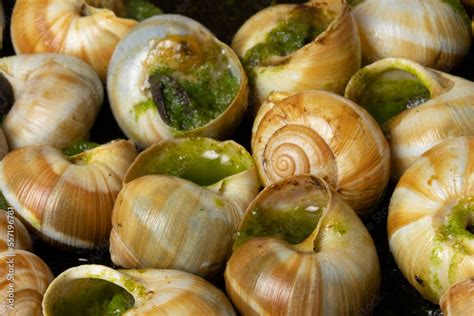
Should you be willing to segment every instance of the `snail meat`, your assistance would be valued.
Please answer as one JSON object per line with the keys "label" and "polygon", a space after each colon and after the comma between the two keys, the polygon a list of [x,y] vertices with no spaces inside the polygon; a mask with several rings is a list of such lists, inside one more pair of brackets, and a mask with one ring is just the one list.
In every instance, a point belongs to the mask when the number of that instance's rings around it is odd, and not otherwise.
{"label": "snail meat", "polygon": [[215,138],[224,138],[232,132],[240,121],[246,109],[248,92],[247,78],[239,59],[229,47],[215,38],[213,34],[196,21],[179,15],[159,15],[143,21],[124,38],[113,55],[108,76],[108,92],[113,113],[122,130],[143,148],[163,139],[191,136],[205,136]]}

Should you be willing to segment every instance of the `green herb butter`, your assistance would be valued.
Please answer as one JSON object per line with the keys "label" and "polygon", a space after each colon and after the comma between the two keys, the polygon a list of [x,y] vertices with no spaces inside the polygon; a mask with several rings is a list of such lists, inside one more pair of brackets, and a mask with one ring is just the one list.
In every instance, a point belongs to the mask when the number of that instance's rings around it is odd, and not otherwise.
{"label": "green herb butter", "polygon": [[291,244],[299,244],[309,237],[316,227],[324,211],[323,207],[315,206],[317,207],[297,207],[286,211],[280,210],[268,210],[258,207],[250,211],[241,229],[237,234],[234,249],[242,245],[249,240],[255,238],[268,236],[283,240]]}
{"label": "green herb butter", "polygon": [[368,110],[381,126],[390,119],[407,109],[415,107],[429,100],[431,96],[430,92],[422,82],[412,75],[406,72],[399,70],[390,70],[371,79],[365,86],[356,102]]}
{"label": "green herb butter", "polygon": [[95,316],[118,316],[123,314],[128,310],[134,306],[134,298],[124,289],[112,283],[103,280],[95,279],[85,279],[80,280],[81,288],[70,293],[59,300],[53,308],[53,315],[84,316],[82,315]]}

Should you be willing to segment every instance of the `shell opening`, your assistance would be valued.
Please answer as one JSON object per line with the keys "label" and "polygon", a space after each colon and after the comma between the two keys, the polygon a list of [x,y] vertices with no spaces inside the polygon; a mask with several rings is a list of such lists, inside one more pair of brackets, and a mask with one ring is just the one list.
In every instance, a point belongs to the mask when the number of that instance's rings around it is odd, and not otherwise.
{"label": "shell opening", "polygon": [[6,115],[13,105],[15,101],[14,95],[14,91],[12,86],[8,79],[7,79],[3,73],[0,73],[0,116],[2,116]]}
{"label": "shell opening", "polygon": [[64,281],[58,293],[49,297],[48,305],[51,312],[51,316],[61,315],[76,316],[88,315],[92,316],[113,315],[121,315],[134,306],[135,301],[132,295],[123,288],[115,284],[105,280],[90,278],[84,278],[82,279],[75,279]]}
{"label": "shell opening", "polygon": [[431,93],[425,83],[414,75],[406,71],[398,69],[389,69],[381,73],[369,74],[365,76],[363,85],[357,92],[354,101],[365,108],[377,121],[381,125],[385,124],[389,120],[405,110],[413,108],[426,102],[431,98]]}
{"label": "shell opening", "polygon": [[329,203],[330,196],[325,187],[318,182],[312,181],[303,182],[300,180],[305,178],[292,177],[294,178],[273,185],[264,190],[254,201],[249,207],[245,214],[234,243],[234,250],[248,241],[255,238],[264,237],[273,237],[287,242],[294,245],[302,243],[310,237],[317,226]]}
{"label": "shell opening", "polygon": [[170,141],[165,141],[150,148],[139,157],[130,168],[125,178],[125,183],[139,177],[151,174],[157,174],[173,176],[188,180],[202,186],[208,186],[216,183],[225,178],[249,169],[253,166],[253,160],[249,153],[246,152],[244,148],[232,142],[221,142],[205,138],[189,138]]}
{"label": "shell opening", "polygon": [[147,59],[150,69],[147,89],[151,98],[144,103],[157,108],[160,116],[165,123],[176,131],[186,131],[193,130],[206,125],[225,111],[232,103],[239,91],[242,79],[238,76],[238,71],[232,67],[227,51],[212,39],[202,39],[192,35],[171,35],[153,44]]}
{"label": "shell opening", "polygon": [[87,141],[81,140],[79,140],[70,146],[64,149],[63,148],[63,152],[66,156],[71,157],[80,154],[84,152],[95,148],[101,145],[99,145],[99,144]]}
{"label": "shell opening", "polygon": [[447,224],[445,228],[445,235],[449,238],[463,238],[474,239],[474,196],[469,196],[460,200],[457,205],[453,207],[447,217]]}
{"label": "shell opening", "polygon": [[257,67],[276,66],[287,62],[287,56],[302,48],[316,39],[322,33],[326,30],[335,17],[333,12],[326,11],[319,7],[315,4],[309,5],[298,5],[285,16],[280,18],[276,24],[266,35],[263,41],[255,45],[247,51],[243,59],[243,63],[252,78],[253,68]]}

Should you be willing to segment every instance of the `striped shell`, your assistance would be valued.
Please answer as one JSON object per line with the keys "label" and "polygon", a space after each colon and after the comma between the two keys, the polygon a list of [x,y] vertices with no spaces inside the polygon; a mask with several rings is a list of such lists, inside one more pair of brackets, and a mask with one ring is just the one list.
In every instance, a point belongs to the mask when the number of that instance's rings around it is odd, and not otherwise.
{"label": "striped shell", "polygon": [[321,89],[341,93],[352,75],[360,68],[361,62],[360,44],[355,21],[349,6],[342,0],[335,0],[327,1],[317,0],[303,5],[289,4],[283,4],[271,6],[259,12],[249,19],[239,30],[233,40],[232,47],[240,58],[244,58],[247,52],[256,45],[264,41],[267,34],[278,25],[281,20],[286,18],[297,8],[304,6],[308,8],[314,7],[324,11],[329,11],[336,16],[326,30],[318,36],[310,43],[289,55],[279,64],[256,68],[254,79],[254,94],[257,99],[257,110],[260,105],[272,91],[289,92],[299,92],[312,89]]}
{"label": "striped shell", "polygon": [[[15,250],[14,252],[0,251],[0,314],[4,316],[42,316],[41,307],[43,296],[48,286],[52,281],[54,277],[47,265],[37,256],[29,252],[22,250]],[[12,280],[9,279],[13,276]]]}
{"label": "striped shell", "polygon": [[398,179],[409,166],[422,154],[435,145],[447,140],[466,135],[474,135],[474,125],[472,121],[474,114],[474,83],[464,79],[426,68],[410,60],[389,58],[379,61],[361,69],[351,80],[346,89],[346,97],[356,102],[358,95],[364,92],[365,85],[371,76],[395,69],[410,73],[424,84],[431,94],[430,100],[410,109],[404,111],[390,120],[384,128],[390,146],[392,162],[392,177]]}
{"label": "striped shell", "polygon": [[233,307],[223,293],[211,284],[200,277],[182,271],[170,270],[115,270],[101,265],[82,265],[65,271],[55,279],[47,290],[43,304],[43,310],[44,316],[57,315],[53,312],[56,305],[62,303],[70,294],[74,295],[75,291],[87,290],[87,280],[96,279],[107,281],[121,287],[131,294],[135,301],[134,306],[122,316],[171,315],[219,315],[226,316],[235,315]]}
{"label": "striped shell", "polygon": [[[154,145],[139,155],[128,171],[124,181],[125,185],[118,197],[113,210],[110,249],[112,260],[117,265],[127,268],[162,268],[177,269],[204,276],[213,275],[221,271],[229,254],[235,233],[245,208],[258,193],[259,185],[254,165],[250,154],[234,142],[229,141],[221,143],[201,138],[202,146],[209,146],[208,154],[212,152],[211,145],[221,148],[228,146],[237,150],[251,164],[248,169],[222,179],[216,183],[209,186],[201,186],[185,179],[161,174],[145,175],[150,173],[147,162],[157,157],[169,146],[186,146],[186,143],[198,141],[198,139],[188,139],[170,140]],[[176,160],[181,160],[183,166],[190,162],[177,155]]]}
{"label": "striped shell", "polygon": [[[474,276],[474,256],[473,237],[465,227],[472,224],[472,217],[474,210],[474,137],[463,137],[441,143],[425,153],[409,167],[400,180],[395,190],[390,203],[388,221],[388,234],[391,251],[400,269],[408,280],[423,296],[437,304],[441,296],[452,284]],[[455,212],[455,207],[463,201],[465,210]],[[452,221],[465,226],[455,230]]]}
{"label": "striped shell", "polygon": [[133,20],[117,18],[111,10],[95,8],[87,4],[86,0],[17,0],[13,12],[11,27],[11,37],[16,54],[23,54],[42,53],[49,52],[75,56],[90,64],[99,75],[102,80],[106,78],[109,61],[117,44],[137,22]]}
{"label": "striped shell", "polygon": [[447,71],[460,62],[468,53],[471,41],[471,33],[469,20],[467,15],[458,1],[428,0],[364,0],[352,10],[356,20],[361,40],[363,61],[368,64],[384,58],[395,57],[409,59],[429,67]]}
{"label": "striped shell", "polygon": [[360,215],[364,215],[372,211],[382,197],[390,176],[390,160],[388,144],[375,120],[364,110],[351,101],[332,93],[321,91],[308,91],[292,95],[273,92],[262,106],[254,122],[252,133],[252,150],[261,182],[266,186],[293,175],[310,174],[324,178],[352,207]]}
{"label": "striped shell", "polygon": [[[232,134],[235,129],[240,122],[247,108],[248,90],[247,78],[244,70],[237,56],[227,45],[219,41],[211,32],[198,22],[184,16],[165,14],[150,18],[138,24],[119,44],[111,60],[107,81],[108,95],[113,115],[124,133],[141,147],[147,147],[158,141],[179,137],[200,136],[222,139]],[[161,52],[156,46],[162,40],[173,35],[189,36],[201,43],[214,43],[222,48],[222,53],[229,59],[229,69],[238,79],[240,84],[239,91],[223,113],[203,126],[188,131],[177,131],[168,125],[162,118],[156,106],[148,108],[137,116],[137,106],[151,99],[150,83],[147,77],[153,68],[153,57]]]}
{"label": "striped shell", "polygon": [[31,228],[39,233],[43,239],[56,245],[81,248],[93,248],[106,243],[111,227],[111,214],[115,198],[121,189],[123,176],[136,155],[134,146],[131,142],[122,140],[106,144],[96,148],[68,158],[58,149],[45,145],[23,147],[8,154],[3,160],[0,167],[0,188],[9,204],[15,209],[17,213]]}
{"label": "striped shell", "polygon": [[468,316],[474,314],[474,277],[471,277],[452,286],[442,297],[440,301],[440,305],[444,316]]}
{"label": "striped shell", "polygon": [[10,210],[0,210],[0,250],[6,250],[10,248],[15,249],[20,249],[30,251],[32,250],[32,241],[30,236],[27,230],[23,224],[14,216],[14,212],[11,208]]}
{"label": "striped shell", "polygon": [[64,148],[81,139],[85,138],[92,127],[103,102],[103,90],[100,80],[91,67],[76,58],[54,54],[39,54],[35,55],[20,55],[0,59],[0,72],[13,87],[15,102],[3,121],[2,126],[11,149],[29,145],[46,144],[60,148]]}
{"label": "striped shell", "polygon": [[380,282],[379,262],[373,241],[365,227],[347,203],[324,182],[312,176],[296,176],[288,179],[267,188],[261,192],[248,208],[242,222],[244,223],[252,210],[265,204],[277,207],[282,203],[289,209],[303,199],[309,201],[327,198],[327,205],[319,222],[309,237],[300,244],[292,245],[283,240],[270,237],[262,237],[249,240],[234,251],[227,264],[225,275],[227,293],[240,313],[244,315],[353,315],[370,313],[370,302],[375,300]]}

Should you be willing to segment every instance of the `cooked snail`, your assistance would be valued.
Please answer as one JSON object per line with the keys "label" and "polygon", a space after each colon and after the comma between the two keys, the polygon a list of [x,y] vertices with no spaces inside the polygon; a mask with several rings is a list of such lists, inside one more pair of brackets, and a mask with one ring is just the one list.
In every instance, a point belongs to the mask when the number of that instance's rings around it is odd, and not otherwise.
{"label": "cooked snail", "polygon": [[205,136],[213,138],[223,138],[231,134],[240,121],[246,109],[248,92],[247,78],[238,58],[232,50],[213,36],[206,28],[192,19],[177,15],[161,15],[146,20],[135,27],[119,44],[111,60],[107,81],[108,94],[113,113],[118,123],[127,136],[144,148],[160,140],[188,136]]}
{"label": "cooked snail", "polygon": [[353,9],[353,13],[357,23],[361,41],[363,62],[371,63],[384,58],[393,57],[410,59],[425,66],[447,71],[454,67],[467,55],[471,42],[471,22],[462,6],[458,0],[372,0],[354,1],[357,3]]}
{"label": "cooked snail", "polygon": [[352,207],[360,215],[364,215],[372,211],[382,197],[390,176],[390,159],[388,145],[383,134],[374,119],[364,110],[349,100],[329,92],[319,91],[308,91],[297,94],[279,93],[272,93],[261,107],[255,120],[252,133],[252,150],[261,182],[266,186],[293,175],[310,174],[324,178]]}
{"label": "cooked snail", "polygon": [[390,145],[392,161],[392,177],[398,179],[409,166],[424,152],[435,145],[445,140],[466,135],[474,135],[474,125],[472,121],[474,114],[474,83],[464,79],[423,67],[415,62],[403,59],[395,59],[391,58],[376,62],[360,70],[350,81],[345,92],[346,97],[367,109],[384,128]]}
{"label": "cooked snail", "polygon": [[341,93],[352,75],[360,68],[361,61],[360,46],[356,25],[349,6],[342,0],[336,0],[326,1],[318,0],[303,4],[282,4],[269,7],[259,12],[252,17],[242,26],[233,39],[232,46],[247,68],[253,86],[257,109],[271,91],[292,92],[298,92],[311,89],[321,89]]}
{"label": "cooked snail", "polygon": [[93,7],[87,3],[90,1],[80,0],[17,0],[14,7],[11,26],[11,36],[14,49],[17,54],[25,54],[51,52],[75,56],[90,64],[99,75],[102,80],[106,78],[108,63],[117,44],[137,22],[133,20],[118,18],[112,10]]}
{"label": "cooked snail", "polygon": [[401,178],[394,192],[389,206],[388,229],[390,248],[399,268],[414,288],[433,303],[438,303],[441,296],[450,286],[474,276],[474,249],[473,245],[474,195],[474,136],[458,138],[441,143],[425,153],[408,168]]}
{"label": "cooked snail", "polygon": [[103,88],[97,75],[90,66],[78,59],[71,57],[54,54],[36,54],[34,55],[20,55],[0,59],[0,115],[5,116],[3,121],[2,126],[11,149],[29,145],[46,144],[60,148],[65,148],[80,139],[86,137],[94,122],[102,104],[103,98]]}
{"label": "cooked snail", "polygon": [[47,289],[43,303],[43,310],[44,316],[57,316],[68,315],[72,316],[93,315],[121,315],[128,316],[139,315],[235,315],[233,307],[223,293],[211,284],[199,277],[185,272],[172,270],[116,270],[100,265],[82,265],[65,271],[55,279]]}
{"label": "cooked snail", "polygon": [[114,200],[121,188],[123,176],[136,155],[134,146],[131,142],[120,140],[103,145],[72,156],[65,156],[59,149],[46,145],[30,146],[21,148],[11,152],[4,158],[0,166],[0,189],[9,203],[32,230],[38,233],[43,240],[55,245],[76,248],[92,248],[105,244],[109,235],[111,227],[111,216]]}
{"label": "cooked snail", "polygon": [[53,279],[53,274],[45,263],[37,256],[27,251],[21,250],[15,250],[13,251],[0,251],[0,314],[4,316],[41,316],[41,305],[44,293]]}
{"label": "cooked snail", "polygon": [[230,252],[234,234],[246,207],[258,193],[259,185],[252,156],[244,148],[232,141],[220,142],[205,138],[186,138],[164,141],[152,146],[140,154],[131,166],[124,178],[124,187],[117,198],[113,211],[110,249],[112,260],[117,265],[127,268],[168,268],[186,271],[203,276],[211,275],[221,271]]}
{"label": "cooked snail", "polygon": [[266,188],[249,206],[239,227],[234,250],[225,270],[226,289],[233,303],[243,315],[355,315],[361,313],[376,296],[380,282],[380,274],[377,253],[372,239],[357,215],[330,186],[318,178],[310,176],[295,176]]}
{"label": "cooked snail", "polygon": [[440,301],[441,308],[443,312],[444,316],[468,316],[474,314],[474,277],[471,277],[452,286],[442,297]]}

